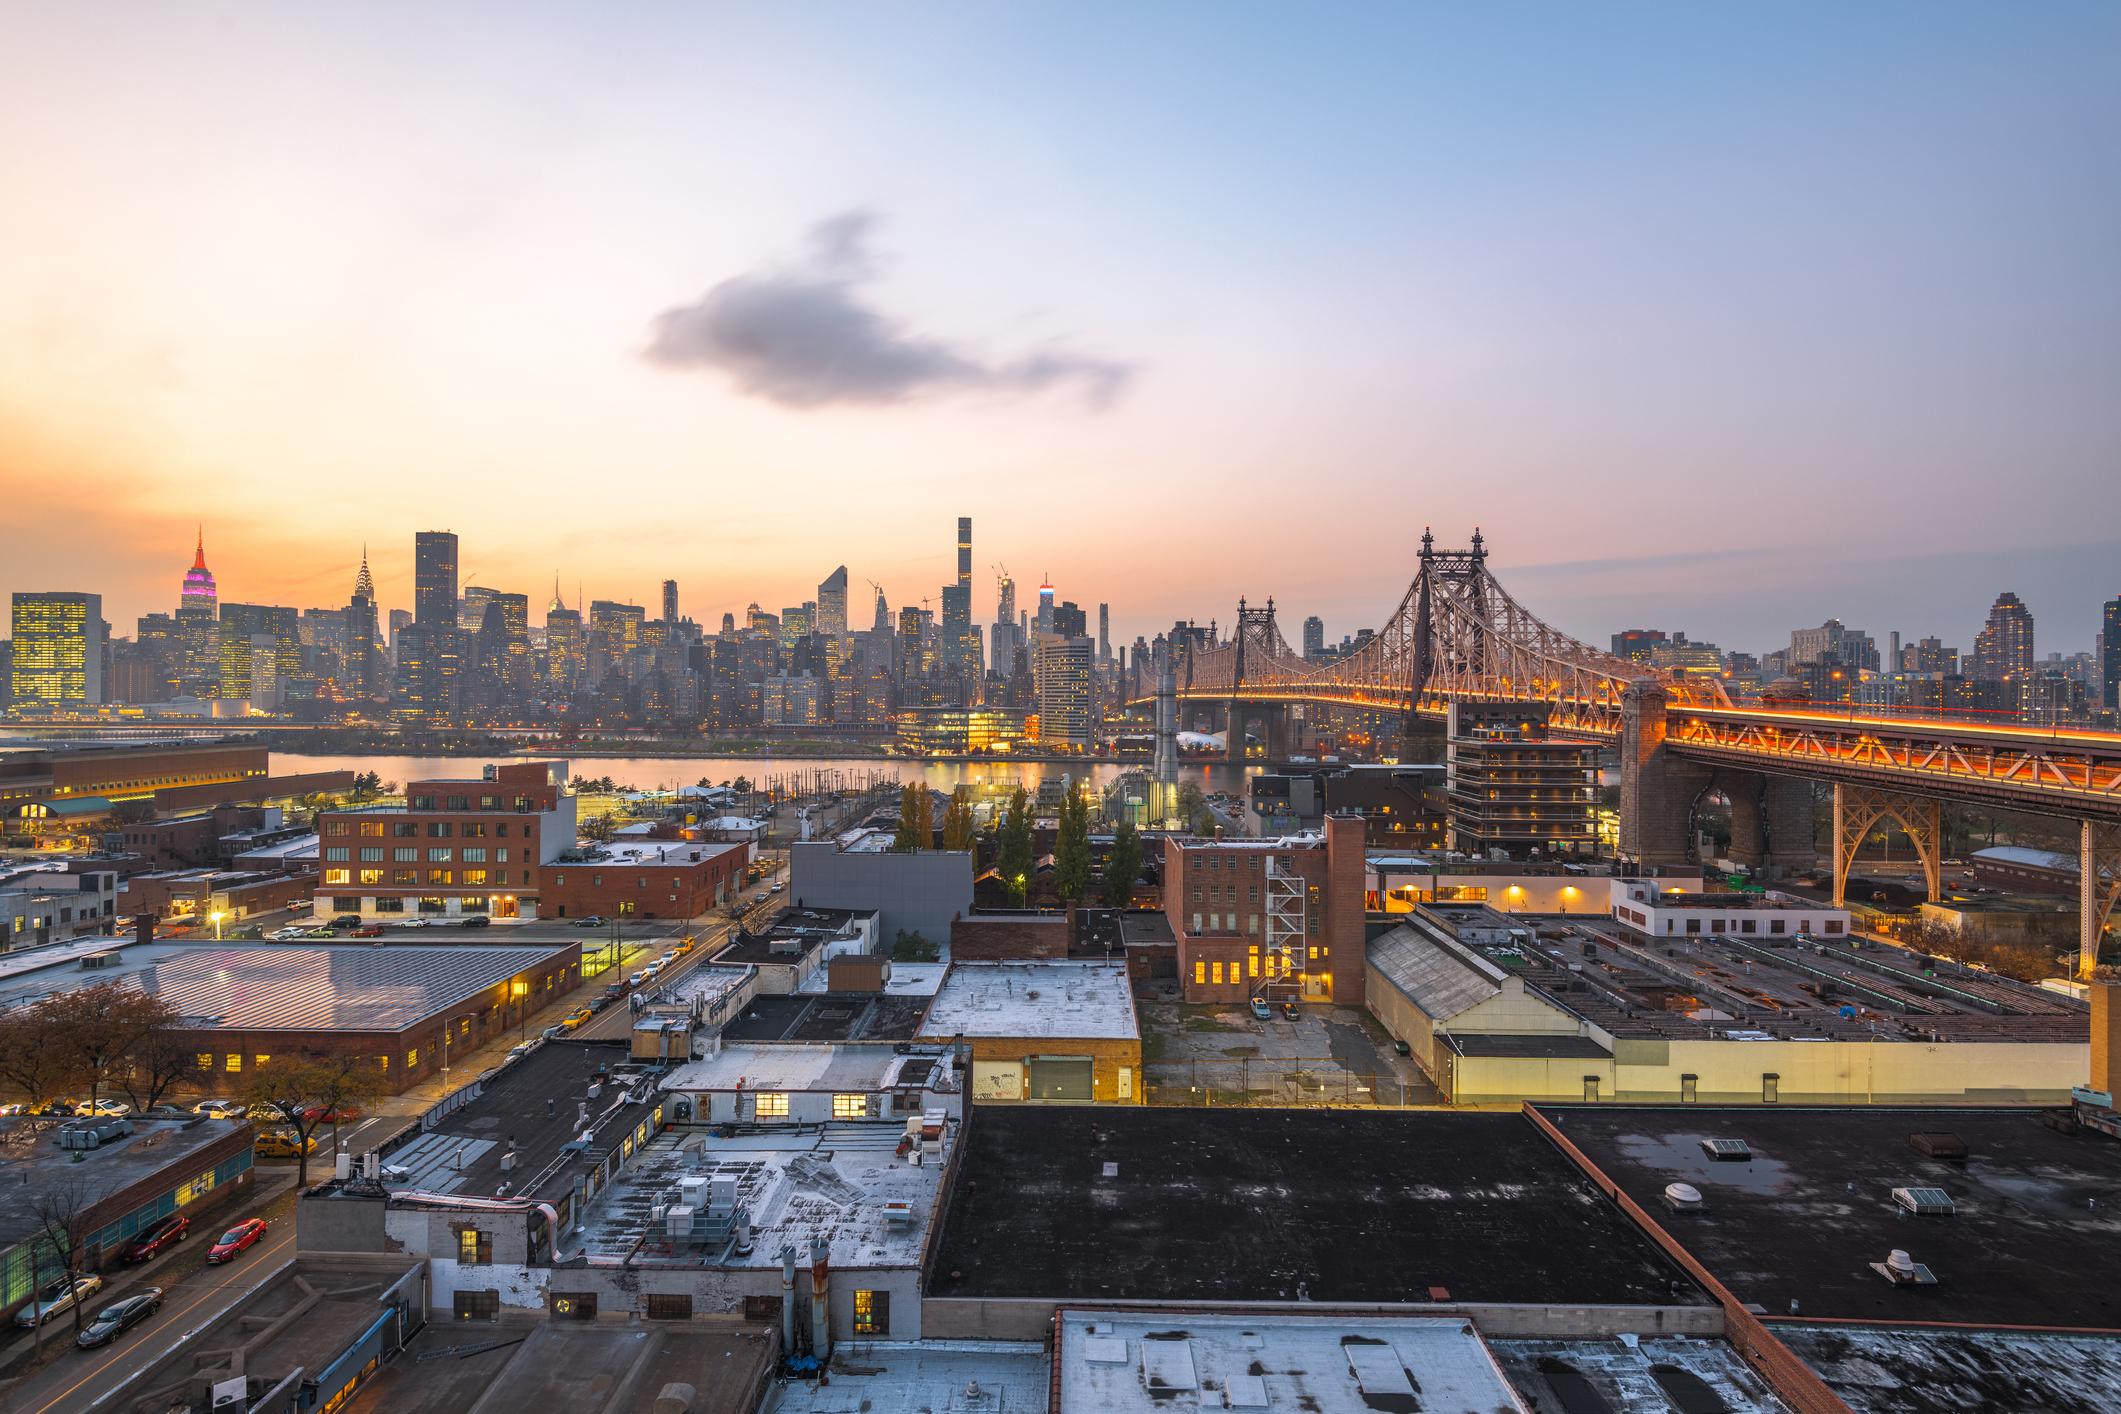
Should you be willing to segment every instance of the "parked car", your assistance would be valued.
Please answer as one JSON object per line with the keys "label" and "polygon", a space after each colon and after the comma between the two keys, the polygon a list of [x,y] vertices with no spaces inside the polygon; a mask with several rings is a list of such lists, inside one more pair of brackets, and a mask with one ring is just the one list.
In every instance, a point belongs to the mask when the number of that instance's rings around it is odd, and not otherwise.
{"label": "parked car", "polygon": [[0,1117],[14,1117],[26,1115],[31,1107],[29,1102],[14,1102],[0,1106]]}
{"label": "parked car", "polygon": [[578,928],[594,928],[604,926],[607,920],[601,916],[592,915],[574,921],[574,926]]}
{"label": "parked car", "polygon": [[592,1008],[583,1006],[570,1013],[562,1020],[561,1024],[567,1031],[573,1031],[588,1021],[595,1014]]}
{"label": "parked car", "polygon": [[674,947],[673,951],[681,955],[690,953],[696,945],[696,939],[689,935],[682,938]]}
{"label": "parked car", "polygon": [[489,926],[491,922],[490,916],[483,914],[474,914],[461,918],[459,926],[466,928],[483,928]]}
{"label": "parked car", "polygon": [[307,936],[310,930],[303,926],[288,926],[274,930],[269,936],[272,941],[287,941],[299,939]]}
{"label": "parked car", "polygon": [[255,1151],[259,1157],[293,1159],[314,1152],[318,1144],[313,1135],[299,1141],[291,1129],[266,1130],[257,1136]]}
{"label": "parked car", "polygon": [[208,1099],[193,1106],[193,1113],[205,1117],[219,1119],[230,1119],[246,1117],[247,1107],[244,1102],[230,1099]]}
{"label": "parked car", "polygon": [[314,1105],[306,1107],[302,1112],[305,1119],[318,1124],[346,1124],[359,1121],[363,1114],[358,1107],[343,1103],[336,1106],[326,1105]]}
{"label": "parked car", "polygon": [[161,1288],[149,1287],[133,1295],[106,1305],[94,1315],[77,1336],[76,1343],[79,1348],[90,1349],[104,1345],[154,1314],[161,1305],[163,1294]]}
{"label": "parked car", "polygon": [[507,1060],[517,1059],[535,1049],[537,1042],[525,1041],[511,1047],[507,1054]]}
{"label": "parked car", "polygon": [[675,962],[680,954],[676,949],[670,949],[663,952],[657,961],[661,965],[669,965]]}
{"label": "parked car", "polygon": [[93,1102],[84,1101],[76,1105],[74,1113],[77,1117],[124,1117],[133,1114],[133,1107],[126,1102],[104,1097]]}
{"label": "parked car", "polygon": [[68,1098],[54,1098],[31,1105],[22,1112],[29,1116],[72,1116],[76,1113],[78,1102]]}
{"label": "parked car", "polygon": [[83,1274],[69,1281],[62,1277],[48,1284],[37,1293],[36,1297],[18,1312],[15,1319],[17,1325],[26,1329],[38,1327],[71,1310],[77,1302],[84,1301],[103,1287],[103,1278],[94,1274]]}
{"label": "parked car", "polygon": [[423,918],[409,918],[396,921],[392,926],[403,929],[420,929],[430,926],[429,921]]}
{"label": "parked car", "polygon": [[224,1232],[208,1253],[206,1260],[210,1265],[228,1262],[259,1241],[267,1230],[268,1224],[263,1218],[252,1218],[237,1224]]}
{"label": "parked car", "polygon": [[331,930],[338,931],[360,927],[364,921],[359,913],[338,913],[332,918],[328,926]]}
{"label": "parked car", "polygon": [[541,1039],[550,1040],[565,1036],[568,1032],[568,1028],[561,1024],[555,1024],[545,1028],[541,1033]]}
{"label": "parked car", "polygon": [[1253,997],[1250,1004],[1253,1014],[1260,1019],[1272,1019],[1273,1010],[1267,1001],[1259,997]]}
{"label": "parked car", "polygon": [[653,975],[648,970],[644,969],[630,974],[626,981],[629,987],[637,988],[647,981]]}
{"label": "parked car", "polygon": [[385,930],[381,924],[368,924],[354,930],[352,936],[359,938],[379,938],[384,936]]}
{"label": "parked car", "polygon": [[173,1214],[160,1220],[137,1234],[133,1240],[120,1251],[121,1260],[127,1262],[144,1262],[150,1260],[174,1244],[183,1240],[189,1230],[189,1218],[179,1214]]}

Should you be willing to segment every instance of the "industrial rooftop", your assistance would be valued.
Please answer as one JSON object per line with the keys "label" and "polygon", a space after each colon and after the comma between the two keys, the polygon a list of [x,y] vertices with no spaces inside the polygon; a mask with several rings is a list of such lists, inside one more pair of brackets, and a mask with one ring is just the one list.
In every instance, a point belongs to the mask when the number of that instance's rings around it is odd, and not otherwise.
{"label": "industrial rooftop", "polygon": [[1099,1107],[975,1108],[931,1276],[930,1296],[1159,1301],[1476,1302],[1700,1306],[1707,1298],[1519,1114]]}
{"label": "industrial rooftop", "polygon": [[[2088,1041],[2089,1008],[2074,998],[1887,944],[1717,937],[1633,939],[1608,924],[1547,918],[1520,929],[1513,943],[1466,943],[1473,953],[1498,970],[1516,974],[1548,999],[1619,1038],[1698,1038],[1708,1033],[1901,1041]],[[1408,915],[1408,928],[1426,927],[1418,915]]]}
{"label": "industrial rooftop", "polygon": [[122,980],[162,997],[189,1024],[250,1031],[395,1031],[408,1027],[572,950],[572,945],[171,944],[129,946],[102,968],[67,967],[59,958],[50,966],[18,972],[0,982],[0,1008],[99,983]]}
{"label": "industrial rooftop", "polygon": [[[941,1151],[916,1164],[897,1152],[905,1126],[891,1121],[849,1121],[732,1135],[666,1133],[651,1140],[582,1214],[579,1252],[594,1262],[778,1268],[784,1246],[807,1254],[813,1237],[826,1241],[833,1267],[909,1267],[918,1263],[933,1219],[950,1148],[959,1136],[954,1113],[947,1122]],[[740,1254],[725,1243],[706,1252],[666,1238],[651,1210],[672,1200],[685,1176],[736,1179],[736,1200],[747,1213],[753,1234],[752,1251]]]}
{"label": "industrial rooftop", "polygon": [[1027,963],[955,963],[929,1008],[921,1032],[930,1038],[966,1037],[1128,1039],[1139,1034],[1130,981],[1124,964],[1055,961]]}
{"label": "industrial rooftop", "polygon": [[1528,1414],[1470,1321],[1454,1317],[1375,1317],[1069,1309],[1060,1316],[1057,1350],[1059,1414],[1149,1414],[1174,1405],[1315,1414],[1371,1414],[1380,1409]]}
{"label": "industrial rooftop", "polygon": [[[2102,1136],[2057,1133],[2031,1109],[1821,1109],[1541,1106],[1575,1147],[1640,1204],[1739,1298],[1771,1312],[1849,1320],[2121,1328],[2121,1297],[2109,1275],[2121,1262],[2121,1146]],[[1897,1284],[1876,1268],[1897,1248],[1931,1270],[1935,1285]],[[1700,1211],[1667,1213],[1661,1194],[1674,1182],[1694,1185],[1706,1203]],[[1940,1189],[1946,1211],[1917,1213],[1894,1190]],[[1742,1140],[1748,1158],[1710,1158],[1703,1139]],[[1967,1157],[1958,1163],[1918,1150],[1917,1137],[1933,1152],[1963,1145]]]}
{"label": "industrial rooftop", "polygon": [[2113,1414],[2121,1409],[2121,1338],[2101,1333],[1931,1329],[1850,1325],[1814,1326],[1799,1322],[1781,1322],[1775,1332],[1859,1414],[1961,1414],[1973,1410],[2069,1411],[2073,1414]]}
{"label": "industrial rooftop", "polygon": [[249,1121],[209,1119],[188,1115],[178,1118],[133,1117],[133,1134],[110,1140],[89,1151],[61,1149],[56,1136],[66,1120],[59,1117],[0,1118],[0,1248],[25,1239],[41,1230],[34,1208],[37,1196],[73,1179],[84,1179],[97,1195],[121,1192],[225,1137]]}
{"label": "industrial rooftop", "polygon": [[934,1047],[922,1056],[900,1054],[900,1048],[874,1045],[785,1045],[736,1043],[722,1046],[715,1054],[681,1065],[662,1078],[663,1089],[676,1092],[712,1090],[874,1092],[905,1084],[926,1084],[941,1051]]}
{"label": "industrial rooftop", "polygon": [[897,1042],[913,1040],[929,1007],[928,995],[828,994],[755,995],[721,1030],[725,1042]]}

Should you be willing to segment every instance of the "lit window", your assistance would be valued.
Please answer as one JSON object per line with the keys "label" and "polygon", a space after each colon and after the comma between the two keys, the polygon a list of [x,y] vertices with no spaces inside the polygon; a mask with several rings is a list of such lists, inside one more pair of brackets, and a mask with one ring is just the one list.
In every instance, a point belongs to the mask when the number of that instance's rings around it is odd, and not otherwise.
{"label": "lit window", "polygon": [[406,1057],[406,1064],[408,1068],[416,1068],[418,1064],[418,1051],[416,1047],[408,1050]]}
{"label": "lit window", "polygon": [[269,1054],[257,1054],[253,1056],[253,1066],[262,1067],[270,1063],[271,1058]]}
{"label": "lit window", "polygon": [[887,1335],[889,1331],[889,1293],[885,1291],[863,1290],[854,1291],[854,1306],[853,1329],[857,1335]]}
{"label": "lit window", "polygon": [[240,1073],[244,1067],[241,1053],[229,1053],[225,1055],[224,1065],[226,1071],[232,1073]]}
{"label": "lit window", "polygon": [[1260,975],[1260,959],[1257,949],[1253,949],[1247,960],[1249,977],[1256,978]]}
{"label": "lit window", "polygon": [[214,1063],[214,1053],[207,1052],[205,1053],[197,1053],[197,1064],[199,1069],[210,1071]]}
{"label": "lit window", "polygon": [[833,1114],[835,1118],[865,1118],[868,1111],[868,1097],[864,1094],[836,1093],[833,1098]]}
{"label": "lit window", "polygon": [[1212,983],[1219,985],[1223,983],[1223,965],[1219,960],[1211,964],[1210,974]]}
{"label": "lit window", "polygon": [[1194,980],[1196,984],[1204,984],[1206,980],[1206,962],[1196,960],[1194,967]]}
{"label": "lit window", "polygon": [[761,1118],[786,1117],[789,1113],[789,1098],[786,1093],[760,1092],[756,1094],[756,1115]]}

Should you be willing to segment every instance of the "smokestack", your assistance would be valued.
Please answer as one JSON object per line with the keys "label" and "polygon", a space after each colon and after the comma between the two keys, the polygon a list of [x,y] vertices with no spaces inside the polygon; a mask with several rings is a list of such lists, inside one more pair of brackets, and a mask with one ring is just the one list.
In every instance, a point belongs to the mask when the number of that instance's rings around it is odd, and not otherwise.
{"label": "smokestack", "polygon": [[796,1252],[792,1244],[783,1249],[781,1321],[781,1336],[783,1359],[791,1358],[795,1352],[795,1309]]}
{"label": "smokestack", "polygon": [[829,1357],[830,1349],[829,1292],[829,1248],[822,1239],[813,1238],[811,1253],[812,1295],[811,1299],[812,1355],[823,1365]]}

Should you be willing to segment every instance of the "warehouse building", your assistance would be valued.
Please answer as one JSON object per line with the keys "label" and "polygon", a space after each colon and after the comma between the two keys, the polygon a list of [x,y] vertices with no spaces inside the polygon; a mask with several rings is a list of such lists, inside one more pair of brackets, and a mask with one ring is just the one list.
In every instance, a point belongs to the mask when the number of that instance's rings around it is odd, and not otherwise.
{"label": "warehouse building", "polygon": [[1140,1102],[1141,1040],[1127,969],[1121,964],[1058,961],[1033,963],[953,963],[921,1026],[919,1035],[929,1042],[966,1041],[971,1051],[971,1097],[982,1102]]}

